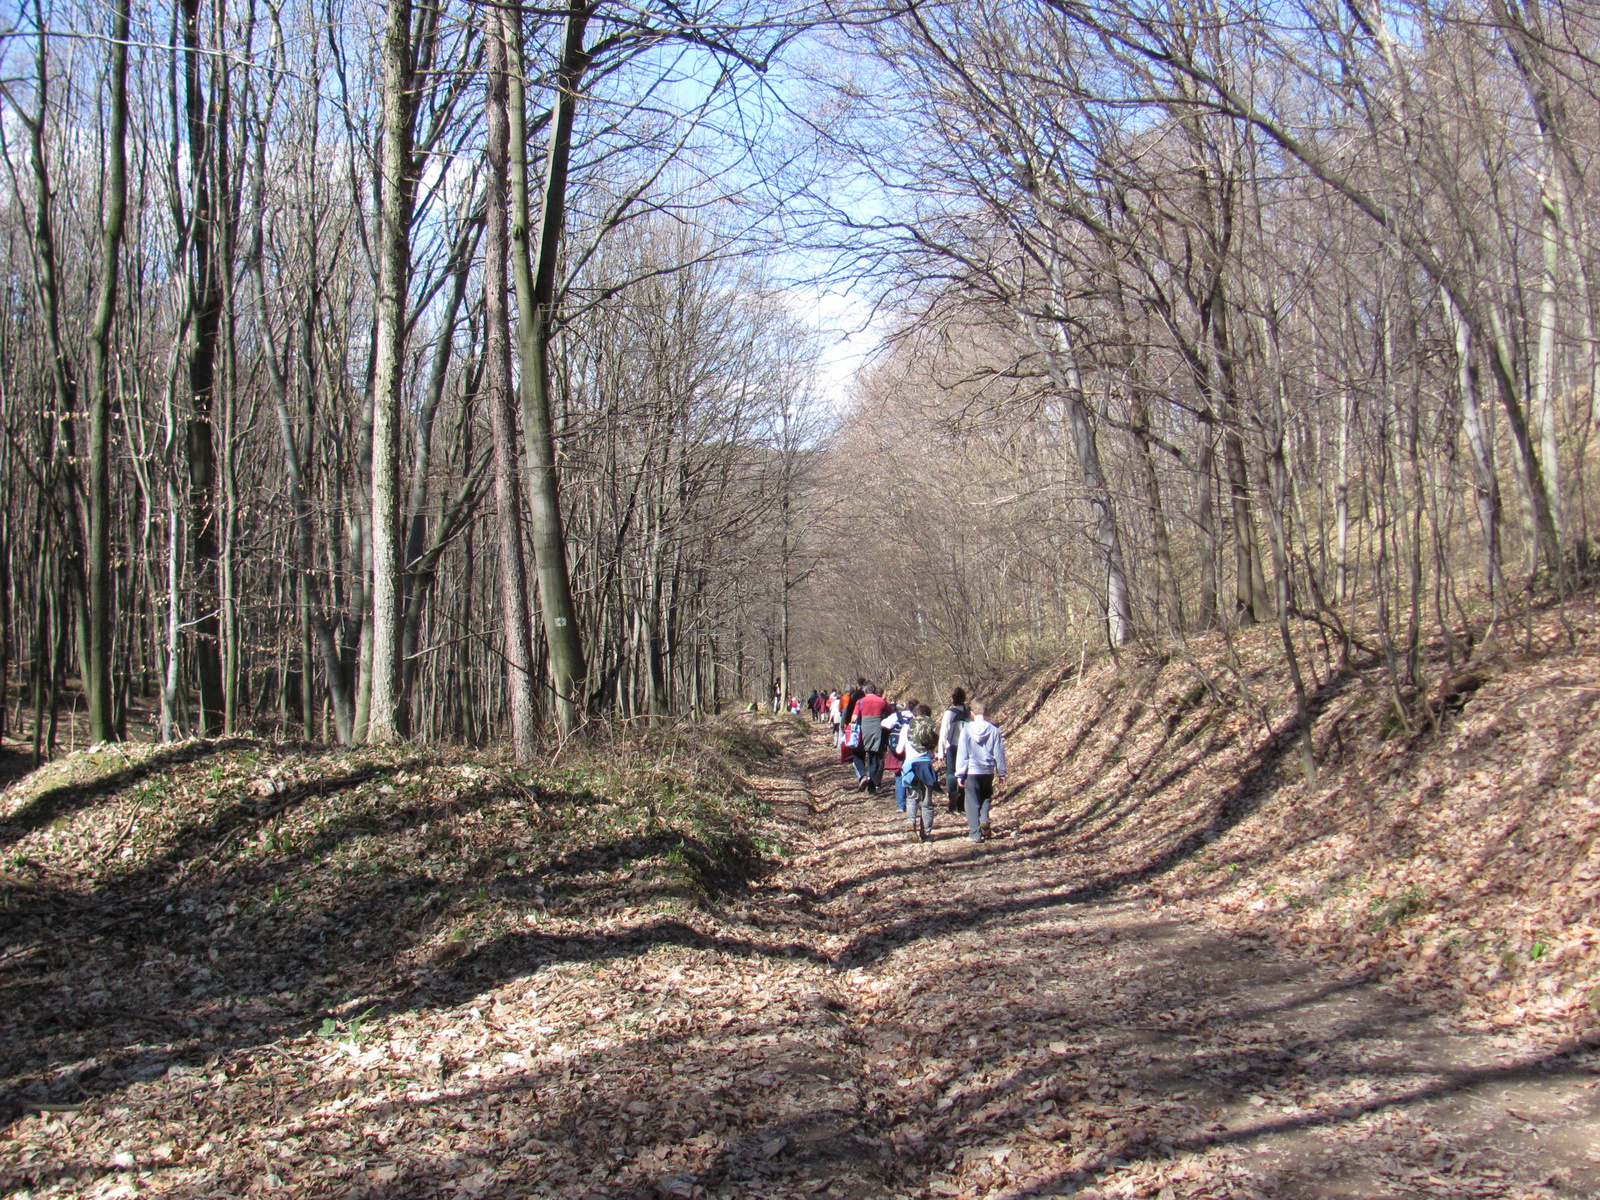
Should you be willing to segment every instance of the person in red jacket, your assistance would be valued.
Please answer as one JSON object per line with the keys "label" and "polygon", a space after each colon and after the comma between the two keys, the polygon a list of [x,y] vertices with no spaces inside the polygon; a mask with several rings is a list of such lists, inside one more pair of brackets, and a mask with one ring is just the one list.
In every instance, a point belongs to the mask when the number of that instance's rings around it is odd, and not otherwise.
{"label": "person in red jacket", "polygon": [[841,699],[841,728],[843,735],[842,744],[849,752],[841,761],[850,763],[855,773],[857,790],[863,790],[867,778],[866,757],[857,737],[852,745],[851,729],[855,721],[854,708],[866,694],[866,680],[858,679],[855,687],[848,689]]}
{"label": "person in red jacket", "polygon": [[858,789],[874,793],[878,791],[883,771],[886,747],[886,735],[882,721],[892,710],[891,706],[885,701],[876,685],[869,685],[865,694],[855,705],[854,713],[861,725],[860,749],[865,758],[865,775],[858,785]]}

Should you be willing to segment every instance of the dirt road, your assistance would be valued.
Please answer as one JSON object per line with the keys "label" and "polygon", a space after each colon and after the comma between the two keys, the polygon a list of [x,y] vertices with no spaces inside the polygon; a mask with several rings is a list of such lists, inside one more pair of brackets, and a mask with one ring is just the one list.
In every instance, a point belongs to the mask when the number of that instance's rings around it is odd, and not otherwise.
{"label": "dirt road", "polygon": [[796,1090],[762,1132],[790,1143],[758,1169],[788,1182],[850,1195],[1019,1195],[1355,1197],[1600,1195],[1599,1062],[1591,1051],[1557,1058],[1506,1035],[1471,1037],[1373,987],[1196,925],[1173,922],[1145,905],[1079,893],[1094,874],[1093,848],[1059,843],[1048,828],[1008,828],[1004,804],[996,811],[999,836],[977,848],[965,840],[964,820],[942,814],[933,844],[917,845],[887,799],[856,796],[828,749],[807,744],[796,753],[812,817],[809,847],[761,907],[781,913],[834,962],[838,1030],[821,1054],[807,1056],[803,1039],[782,1057],[790,1073],[838,1079],[831,1094]]}
{"label": "dirt road", "polygon": [[1002,800],[993,841],[972,846],[962,820],[942,813],[933,843],[918,844],[888,798],[857,796],[822,735],[799,738],[760,780],[788,855],[783,869],[706,911],[619,913],[548,936],[566,951],[519,964],[482,989],[463,973],[449,1002],[414,1006],[152,1078],[73,1112],[41,1112],[13,1126],[5,1159],[29,1181],[13,1195],[329,1196],[778,1197],[1528,1197],[1600,1195],[1600,1063],[1591,1051],[1554,1056],[1506,1034],[1469,1036],[1372,986],[1094,889],[1095,850],[1046,827],[1016,828]]}

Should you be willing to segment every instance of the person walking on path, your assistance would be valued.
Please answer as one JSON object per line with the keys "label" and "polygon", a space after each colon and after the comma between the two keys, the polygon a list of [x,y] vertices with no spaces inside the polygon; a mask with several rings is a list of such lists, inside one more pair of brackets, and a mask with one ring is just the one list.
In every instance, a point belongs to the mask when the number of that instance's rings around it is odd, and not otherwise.
{"label": "person walking on path", "polygon": [[899,750],[900,729],[902,718],[909,719],[898,701],[884,697],[889,710],[882,723],[884,761],[882,770],[892,778],[899,772],[905,757]]}
{"label": "person walking on path", "polygon": [[868,777],[866,753],[862,744],[859,714],[854,710],[866,694],[866,681],[858,678],[857,685],[846,694],[842,701],[841,724],[845,735],[841,753],[847,752],[856,777],[855,790],[864,790]]}
{"label": "person walking on path", "polygon": [[866,693],[855,705],[854,714],[861,727],[860,751],[865,760],[865,776],[858,784],[858,789],[873,793],[879,790],[884,765],[886,733],[883,727],[883,718],[891,712],[891,707],[883,698],[877,687],[873,685],[867,688]]}
{"label": "person walking on path", "polygon": [[953,814],[963,811],[963,802],[956,766],[956,754],[962,728],[970,719],[971,715],[966,705],[967,696],[963,688],[957,687],[952,691],[950,705],[940,719],[938,739],[934,754],[935,766],[946,769],[946,783],[949,808]]}
{"label": "person walking on path", "polygon": [[901,733],[899,754],[906,761],[896,778],[896,794],[897,808],[913,826],[920,841],[927,841],[931,833],[933,818],[932,796],[940,789],[940,783],[931,758],[937,742],[937,731],[929,705],[919,704],[913,719]]}
{"label": "person walking on path", "polygon": [[889,745],[892,754],[903,763],[910,757],[908,736],[916,715],[917,701],[913,699],[902,702],[893,702],[893,714],[885,723],[886,730],[892,726],[892,734]]}
{"label": "person walking on path", "polygon": [[855,686],[846,693],[842,701],[842,721],[848,725],[855,717],[854,708],[866,694],[866,679],[858,679]]}
{"label": "person walking on path", "polygon": [[965,790],[965,804],[970,840],[980,842],[988,835],[994,786],[997,780],[1003,784],[1006,772],[1003,736],[997,726],[985,718],[985,705],[976,701],[971,707],[972,720],[962,727],[957,744],[955,772]]}

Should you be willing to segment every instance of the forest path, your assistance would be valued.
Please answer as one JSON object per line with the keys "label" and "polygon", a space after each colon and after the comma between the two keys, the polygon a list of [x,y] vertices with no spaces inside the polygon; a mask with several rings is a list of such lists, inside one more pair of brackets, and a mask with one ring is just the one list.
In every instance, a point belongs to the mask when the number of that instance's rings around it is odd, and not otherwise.
{"label": "forest path", "polygon": [[[337,1020],[294,1000],[309,943],[266,912],[240,948],[272,965],[256,985],[231,956],[206,968],[188,941],[132,942],[108,968],[156,989],[142,1010],[70,972],[86,944],[55,927],[66,951],[13,993],[50,1006],[26,1028],[108,1029],[82,1102],[34,1102],[0,1134],[0,1195],[467,1200],[772,1200],[1053,1195],[1094,1199],[1600,1196],[1600,1064],[1591,1050],[1561,1056],[1513,1034],[1467,1034],[1383,990],[1098,887],[1104,856],[1056,819],[1032,825],[1002,797],[993,841],[971,845],[962,818],[939,812],[933,842],[918,844],[888,795],[858,796],[822,729],[770,722],[788,748],[764,762],[750,782],[769,804],[768,835],[785,843],[782,864],[750,882],[729,876],[715,897],[634,876],[627,845],[606,861],[639,892],[572,884],[555,904],[521,895],[515,931],[475,932],[468,907],[450,940],[381,948]],[[237,1016],[208,1050],[191,1050],[194,1007],[222,997]],[[406,929],[348,912],[345,935],[405,942]],[[74,1064],[55,1062],[62,1090],[69,1101]],[[360,874],[340,877],[360,905]]]}
{"label": "forest path", "polygon": [[[836,968],[835,1009],[843,1034],[790,1061],[768,1147],[786,1139],[755,1175],[804,1191],[854,1196],[1352,1197],[1600,1196],[1600,1062],[1591,1050],[1560,1057],[1507,1033],[1475,1036],[1372,985],[1204,926],[1167,919],[1145,902],[1094,898],[1094,847],[1012,824],[1003,800],[995,808],[996,837],[977,847],[966,839],[965,819],[940,811],[931,844],[917,844],[890,793],[861,796],[823,734],[791,751],[804,786],[806,846],[767,888],[763,907],[815,943]],[[773,794],[780,811],[801,798],[791,791]],[[837,1082],[821,1089],[793,1084],[821,1076]]]}

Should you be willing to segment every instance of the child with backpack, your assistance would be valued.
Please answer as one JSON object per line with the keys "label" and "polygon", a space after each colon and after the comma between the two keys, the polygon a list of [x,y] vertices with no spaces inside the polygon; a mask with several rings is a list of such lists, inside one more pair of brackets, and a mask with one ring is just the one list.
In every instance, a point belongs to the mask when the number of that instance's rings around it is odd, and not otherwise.
{"label": "child with backpack", "polygon": [[905,762],[896,780],[896,796],[898,810],[905,813],[919,840],[925,842],[930,837],[933,820],[932,796],[939,790],[939,779],[932,761],[932,753],[937,744],[937,731],[929,705],[917,705],[914,715],[902,731],[901,740]]}

